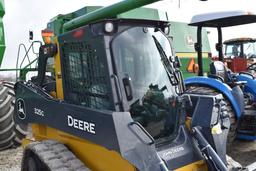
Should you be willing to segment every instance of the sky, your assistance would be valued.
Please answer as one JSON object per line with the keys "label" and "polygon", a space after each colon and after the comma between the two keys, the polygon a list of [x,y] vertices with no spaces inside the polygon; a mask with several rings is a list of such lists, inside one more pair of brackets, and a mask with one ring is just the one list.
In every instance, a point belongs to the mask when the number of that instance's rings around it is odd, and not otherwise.
{"label": "sky", "polygon": [[[6,12],[3,20],[5,29],[5,33],[6,49],[3,62],[1,68],[15,68],[19,43],[24,43],[27,47],[29,44],[29,30],[34,31],[34,40],[41,40],[41,30],[45,29],[48,21],[55,16],[59,14],[63,14],[71,12],[86,6],[95,5],[105,6],[120,1],[118,0],[44,0],[5,0],[5,10]],[[164,0],[148,6],[149,7],[157,8],[163,11],[168,11],[168,15],[170,20],[174,21],[189,22],[193,15],[202,13],[219,11],[242,10],[252,11],[252,12],[256,13],[256,0],[210,0],[206,1],[192,0]],[[247,25],[240,27],[232,27],[223,31],[224,39],[244,36],[245,37],[256,37],[256,25]],[[216,31],[210,30],[209,38],[212,46],[212,48],[216,41]]]}

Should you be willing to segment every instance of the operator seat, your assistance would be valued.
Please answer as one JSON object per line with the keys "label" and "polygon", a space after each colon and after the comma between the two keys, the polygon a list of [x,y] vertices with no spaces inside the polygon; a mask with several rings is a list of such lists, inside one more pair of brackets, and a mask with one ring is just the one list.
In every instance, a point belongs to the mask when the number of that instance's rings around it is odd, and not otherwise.
{"label": "operator seat", "polygon": [[210,66],[210,77],[213,76],[215,76],[221,78],[225,83],[230,82],[230,80],[229,76],[230,72],[228,68],[227,68],[223,62],[219,61],[215,61],[211,63]]}
{"label": "operator seat", "polygon": [[246,81],[238,81],[237,78],[237,74],[232,72],[227,68],[223,62],[219,61],[215,61],[210,64],[210,73],[209,77],[211,77],[219,79],[221,78],[223,82],[227,84],[232,88],[232,92],[231,92],[238,103],[238,104],[242,114],[243,112],[245,107],[244,106],[244,95],[242,89],[242,88],[246,83]]}
{"label": "operator seat", "polygon": [[231,88],[236,86],[240,86],[241,88],[248,82],[244,81],[238,81],[237,76],[239,75],[236,73],[234,73],[226,67],[224,63],[220,61],[215,61],[210,64],[210,72],[209,77],[210,77],[221,80],[222,81],[230,86]]}

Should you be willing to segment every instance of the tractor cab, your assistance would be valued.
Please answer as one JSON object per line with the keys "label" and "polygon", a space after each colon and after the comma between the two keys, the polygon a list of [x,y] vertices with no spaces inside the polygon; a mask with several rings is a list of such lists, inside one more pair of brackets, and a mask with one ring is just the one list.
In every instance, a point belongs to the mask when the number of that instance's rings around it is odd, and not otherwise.
{"label": "tractor cab", "polygon": [[235,38],[227,40],[226,40],[223,42],[225,51],[224,52],[224,57],[228,58],[237,57],[249,59],[254,58],[256,58],[256,46],[255,48],[256,43],[256,39],[255,38],[243,37],[241,38]]}
{"label": "tractor cab", "polygon": [[256,62],[256,39],[252,38],[248,38],[244,37],[245,38],[237,38],[231,39],[224,41],[224,58],[227,63],[229,68],[234,72],[248,71],[246,70],[248,70],[254,73],[254,66],[256,65],[249,66],[252,64]]}

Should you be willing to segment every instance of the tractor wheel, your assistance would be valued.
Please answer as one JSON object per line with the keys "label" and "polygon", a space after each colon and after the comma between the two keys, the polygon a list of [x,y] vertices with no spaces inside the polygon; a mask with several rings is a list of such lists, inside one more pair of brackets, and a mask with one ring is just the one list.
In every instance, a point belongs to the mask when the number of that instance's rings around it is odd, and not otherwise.
{"label": "tractor wheel", "polygon": [[44,140],[46,141],[38,142],[34,142],[28,145],[25,149],[22,162],[22,171],[91,171],[64,145],[56,141],[52,140]]}
{"label": "tractor wheel", "polygon": [[13,119],[14,111],[15,98],[14,97],[13,84],[6,82],[1,82],[0,85],[0,150],[3,150],[8,148],[15,147],[19,146],[21,144],[21,140],[27,135],[27,127],[23,125],[15,124]]}
{"label": "tractor wheel", "polygon": [[[225,95],[224,97],[224,101],[225,101],[227,105],[226,107],[230,117],[230,124],[231,122],[230,128],[227,139],[228,146],[235,140],[237,132],[237,124],[238,124],[236,119],[234,111],[228,99],[225,98]],[[214,89],[209,87],[195,86],[188,86],[186,92],[191,93],[199,94],[216,95],[221,93]]]}

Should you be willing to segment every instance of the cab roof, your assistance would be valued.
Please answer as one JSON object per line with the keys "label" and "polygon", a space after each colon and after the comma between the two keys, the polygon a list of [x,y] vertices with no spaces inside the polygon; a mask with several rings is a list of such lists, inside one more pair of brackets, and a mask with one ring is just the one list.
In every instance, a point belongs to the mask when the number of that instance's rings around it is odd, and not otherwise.
{"label": "cab roof", "polygon": [[228,27],[237,25],[248,24],[256,22],[256,14],[252,13],[254,12],[246,11],[228,11],[226,12],[218,12],[201,14],[193,16],[189,25],[193,26],[212,27]]}
{"label": "cab roof", "polygon": [[241,37],[239,38],[234,38],[227,40],[224,41],[224,44],[230,44],[244,42],[256,42],[256,39],[254,38],[245,37]]}

